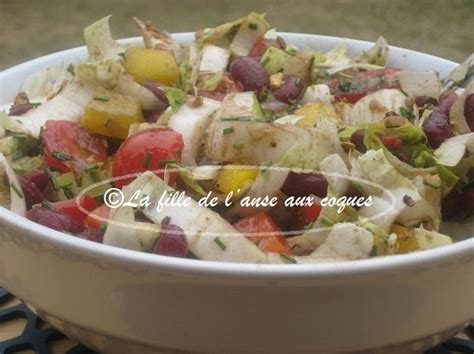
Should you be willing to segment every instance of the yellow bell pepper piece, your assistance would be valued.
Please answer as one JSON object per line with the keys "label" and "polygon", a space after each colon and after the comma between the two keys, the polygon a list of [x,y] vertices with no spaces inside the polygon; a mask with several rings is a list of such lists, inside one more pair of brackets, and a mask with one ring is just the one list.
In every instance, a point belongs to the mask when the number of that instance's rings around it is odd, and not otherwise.
{"label": "yellow bell pepper piece", "polygon": [[408,253],[413,252],[419,250],[419,246],[417,238],[413,234],[412,229],[398,224],[394,224],[391,229],[391,233],[395,233],[397,236],[397,253]]}
{"label": "yellow bell pepper piece", "polygon": [[131,97],[125,96],[100,88],[99,88],[93,98],[86,107],[83,115],[80,121],[80,125],[91,132],[109,137],[122,138],[126,138],[128,135],[129,126],[134,123],[140,123],[144,121],[140,105],[136,99]]}
{"label": "yellow bell pepper piece", "polygon": [[157,81],[165,85],[173,85],[179,83],[179,70],[176,62],[173,56],[170,52],[146,48],[131,48],[126,51],[124,65],[126,71],[134,77],[136,81],[141,82],[148,80]]}
{"label": "yellow bell pepper piece", "polygon": [[296,124],[297,126],[306,127],[314,127],[320,118],[327,118],[336,121],[337,119],[337,115],[333,107],[329,105],[319,102],[314,102],[307,104],[295,111],[295,115],[304,116]]}
{"label": "yellow bell pepper piece", "polygon": [[214,181],[214,187],[219,191],[225,194],[234,193],[234,196],[244,192],[244,186],[249,182],[254,181],[258,174],[258,169],[240,169],[238,168],[234,169],[228,165],[227,168],[220,170],[217,175]]}

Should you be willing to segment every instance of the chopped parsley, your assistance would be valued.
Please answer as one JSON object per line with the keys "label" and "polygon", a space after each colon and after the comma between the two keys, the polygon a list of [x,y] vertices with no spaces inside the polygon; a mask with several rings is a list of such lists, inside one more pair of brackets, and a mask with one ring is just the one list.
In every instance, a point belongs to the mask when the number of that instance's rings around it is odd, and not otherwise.
{"label": "chopped parsley", "polygon": [[223,131],[223,135],[225,135],[230,134],[234,132],[234,128],[232,127],[227,127],[229,128],[224,128]]}
{"label": "chopped parsley", "polygon": [[215,237],[214,240],[214,241],[219,247],[222,251],[225,251],[227,247],[219,237]]}
{"label": "chopped parsley", "polygon": [[24,195],[22,193],[17,187],[14,183],[9,184],[11,185],[11,189],[15,192],[15,195],[16,193],[18,197],[23,199],[24,197]]}
{"label": "chopped parsley", "polygon": [[145,151],[145,154],[143,162],[143,166],[144,168],[148,168],[150,162],[153,156],[153,154],[152,153],[147,151],[146,153]]}
{"label": "chopped parsley", "polygon": [[49,203],[49,201],[45,199],[45,201],[44,199],[41,203],[41,206],[48,209],[53,210],[53,206],[52,205],[50,201]]}
{"label": "chopped parsley", "polygon": [[74,76],[75,74],[75,68],[74,63],[73,65],[72,63],[68,65],[67,70],[70,74]]}
{"label": "chopped parsley", "polygon": [[105,95],[97,95],[93,97],[93,100],[99,101],[106,102],[110,101],[110,97]]}
{"label": "chopped parsley", "polygon": [[294,258],[285,254],[281,253],[279,254],[281,259],[282,259],[284,263],[291,264],[296,264],[297,262]]}
{"label": "chopped parsley", "polygon": [[52,154],[52,156],[59,160],[64,161],[71,161],[72,159],[73,158],[69,155],[64,153],[57,150],[54,150]]}
{"label": "chopped parsley", "polygon": [[233,144],[233,148],[238,151],[242,151],[244,149],[245,145],[245,144],[241,142],[239,143],[235,143]]}

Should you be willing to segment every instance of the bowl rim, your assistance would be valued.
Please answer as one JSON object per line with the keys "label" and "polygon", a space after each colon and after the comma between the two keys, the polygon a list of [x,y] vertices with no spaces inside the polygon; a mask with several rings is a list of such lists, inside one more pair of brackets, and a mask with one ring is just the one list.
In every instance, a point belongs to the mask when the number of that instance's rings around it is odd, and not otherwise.
{"label": "bowl rim", "polygon": [[[97,257],[129,265],[195,275],[231,278],[241,278],[295,280],[306,278],[314,279],[319,278],[352,277],[358,275],[380,274],[432,266],[442,263],[461,261],[466,257],[470,259],[474,257],[474,237],[453,244],[433,249],[407,254],[375,257],[369,259],[331,263],[303,264],[259,264],[237,263],[197,260],[164,256],[135,251],[97,243],[75,237],[65,237],[64,233],[48,228],[16,214],[5,208],[0,207],[0,224],[7,224],[12,228],[22,229],[29,236],[42,238],[36,242],[42,241],[59,248],[66,248],[70,251],[79,253],[89,258]],[[0,72],[0,86],[4,77],[17,70],[31,66],[44,64],[53,59],[85,50],[86,46],[80,46],[45,55],[19,64]],[[284,37],[305,37],[311,40],[326,40],[368,47],[374,43],[356,39],[304,33],[277,32]],[[394,46],[389,48],[422,55],[449,65],[457,65],[455,62],[432,55]],[[172,34],[178,41],[186,41],[191,39],[195,32],[181,32]],[[119,40],[120,43],[134,43],[143,39],[141,37],[131,37]]]}

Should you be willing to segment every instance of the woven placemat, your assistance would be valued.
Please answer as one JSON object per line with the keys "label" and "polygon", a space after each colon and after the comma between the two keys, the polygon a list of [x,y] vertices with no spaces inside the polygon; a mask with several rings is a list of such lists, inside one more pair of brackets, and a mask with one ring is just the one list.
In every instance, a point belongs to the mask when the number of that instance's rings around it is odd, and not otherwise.
{"label": "woven placemat", "polygon": [[[4,289],[0,287],[0,353],[4,354],[21,353],[56,354],[56,353],[79,354],[94,354],[95,352],[77,343],[43,321],[31,311],[20,301]],[[474,354],[474,321],[465,331],[443,344],[427,352],[426,354],[446,354],[463,353]]]}

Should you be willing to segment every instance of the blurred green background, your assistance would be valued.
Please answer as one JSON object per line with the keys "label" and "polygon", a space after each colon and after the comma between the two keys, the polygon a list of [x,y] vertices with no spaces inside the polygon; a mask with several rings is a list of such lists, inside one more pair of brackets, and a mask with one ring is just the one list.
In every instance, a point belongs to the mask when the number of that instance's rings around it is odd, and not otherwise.
{"label": "blurred green background", "polygon": [[52,52],[83,44],[82,31],[85,26],[108,14],[113,14],[113,33],[117,38],[135,36],[138,32],[132,19],[133,15],[153,21],[157,27],[171,32],[190,31],[212,26],[241,16],[251,11],[266,13],[268,21],[275,27],[282,31],[316,33],[369,40],[374,41],[380,33],[392,44],[434,54],[457,61],[463,61],[474,49],[474,0],[411,1],[407,0],[392,1],[386,0],[299,0],[274,1],[262,0],[152,0],[119,1],[109,0],[46,0],[40,1],[0,0],[0,70],[16,64]]}

